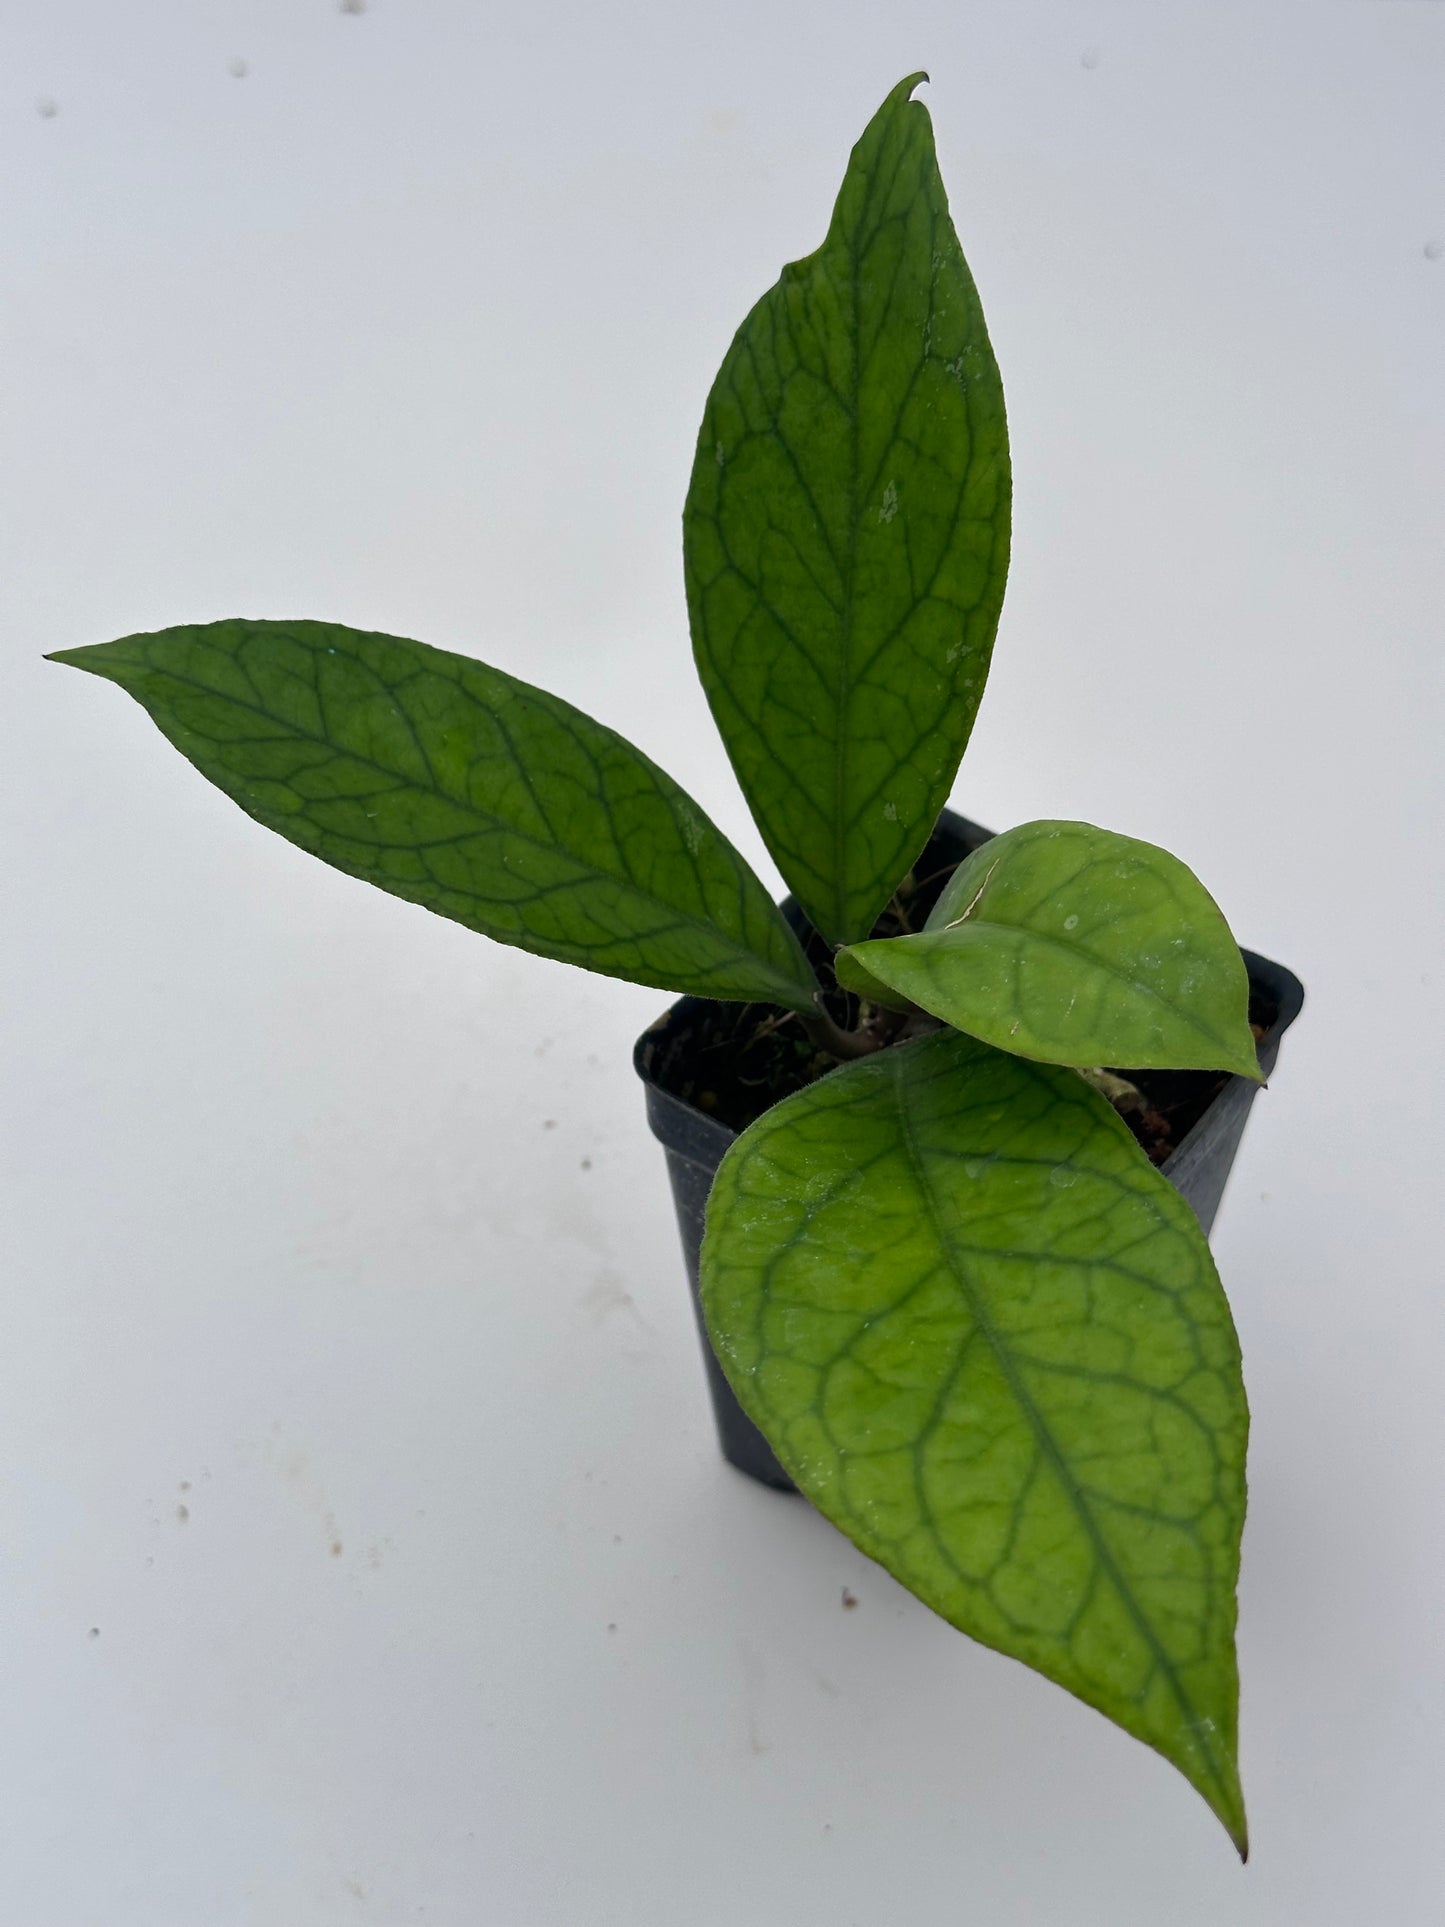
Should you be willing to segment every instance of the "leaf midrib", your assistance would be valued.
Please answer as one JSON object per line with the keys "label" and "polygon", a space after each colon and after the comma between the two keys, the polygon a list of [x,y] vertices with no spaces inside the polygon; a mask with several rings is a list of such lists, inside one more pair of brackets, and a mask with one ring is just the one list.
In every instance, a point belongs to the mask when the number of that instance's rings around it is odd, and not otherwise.
{"label": "leaf midrib", "polygon": [[859,401],[861,384],[860,248],[855,235],[850,251],[850,304],[852,379],[849,403],[850,431],[850,473],[849,518],[835,703],[835,731],[833,837],[834,848],[832,874],[836,881],[834,929],[846,940],[849,902],[845,816],[847,755],[850,724],[849,697],[852,684],[850,659],[855,615],[860,451]]}
{"label": "leaf midrib", "polygon": [[943,1203],[932,1181],[908,1106],[906,1067],[899,1056],[892,1069],[902,1140],[938,1245],[968,1307],[1034,1437],[1068,1499],[1100,1562],[1169,1686],[1229,1812],[1234,1813],[1233,1785],[1207,1738],[1213,1728],[1203,1723],[1173,1664],[1126,1582],[1089,1506],[1051,1432],[1016,1371],[1011,1356],[988,1315],[981,1296],[965,1267],[957,1263],[945,1222]]}

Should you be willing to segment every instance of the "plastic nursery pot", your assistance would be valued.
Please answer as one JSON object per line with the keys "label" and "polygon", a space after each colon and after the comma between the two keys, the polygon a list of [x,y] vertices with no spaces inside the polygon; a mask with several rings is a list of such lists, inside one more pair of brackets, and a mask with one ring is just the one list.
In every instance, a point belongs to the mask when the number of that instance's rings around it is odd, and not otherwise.
{"label": "plastic nursery pot", "polygon": [[[719,1164],[739,1130],[704,1106],[717,1098],[709,1087],[729,1033],[736,1034],[740,1015],[751,1034],[767,1019],[767,1009],[686,997],[671,1006],[636,1043],[633,1063],[644,1084],[648,1122],[665,1153],[722,1455],[732,1466],[776,1490],[796,1490],[760,1431],[743,1412],[713,1352],[702,1317],[699,1295],[699,1263],[706,1203]],[[1206,1233],[1210,1232],[1259,1084],[1240,1076],[1201,1072],[1133,1072],[1148,1101],[1173,1115],[1178,1130],[1159,1168],[1192,1207]],[[1244,949],[1260,1067],[1267,1078],[1274,1069],[1281,1037],[1303,1007],[1303,987],[1289,970]],[[914,868],[920,904],[938,892],[949,871],[993,833],[947,810]],[[781,909],[817,961],[828,954],[791,897]]]}

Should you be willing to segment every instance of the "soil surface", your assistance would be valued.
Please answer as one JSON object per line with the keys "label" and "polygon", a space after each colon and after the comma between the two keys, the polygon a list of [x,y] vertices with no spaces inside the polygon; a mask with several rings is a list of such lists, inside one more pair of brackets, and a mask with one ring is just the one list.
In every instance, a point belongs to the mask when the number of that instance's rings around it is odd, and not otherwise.
{"label": "soil surface", "polygon": [[[774,1105],[837,1067],[837,1060],[809,1040],[796,1016],[779,1006],[685,999],[650,1038],[644,1059],[648,1075],[663,1089],[738,1132]],[[1108,1067],[1134,1089],[1110,1100],[1154,1164],[1163,1163],[1229,1081],[1229,1073]],[[891,937],[920,930],[953,870],[982,838],[943,831],[935,836],[870,934]],[[835,984],[829,948],[790,903],[783,907],[822,983],[829,1013],[845,1029],[855,1029],[861,1021],[876,1026],[893,1042],[903,1018],[861,1003]],[[1258,987],[1252,984],[1249,1017],[1257,1039],[1271,1027],[1278,1013]]]}

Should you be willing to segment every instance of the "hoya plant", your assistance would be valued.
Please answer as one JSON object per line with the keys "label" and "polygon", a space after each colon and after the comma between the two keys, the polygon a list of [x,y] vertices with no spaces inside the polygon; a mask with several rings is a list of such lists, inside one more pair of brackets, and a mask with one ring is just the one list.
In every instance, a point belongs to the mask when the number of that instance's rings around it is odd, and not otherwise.
{"label": "hoya plant", "polygon": [[808,1037],[817,1076],[744,1129],[723,1160],[709,1204],[701,1287],[712,1343],[739,1399],[799,1488],[854,1542],[956,1627],[1055,1680],[1174,1762],[1244,1850],[1234,1639],[1247,1420],[1236,1334],[1203,1231],[1110,1103],[1111,1065],[1258,1073],[1242,956],[1213,900],[1182,862],[1149,844],[1080,822],[1032,821],[985,843],[954,871],[920,929],[881,923],[946,803],[985,685],[1007,572],[1011,490],[1003,394],[974,284],[952,226],[916,74],[892,90],[852,153],[823,246],[785,269],[737,331],[706,404],[682,523],[686,587],[696,665],[760,835],[831,962],[819,973],[762,882],[695,802],[639,749],[558,698],[466,656],[321,621],[221,620],[61,652],[56,659],[120,684],[199,771],[258,821],[334,866],[499,941],[659,989],[765,1007],[758,1021]]}

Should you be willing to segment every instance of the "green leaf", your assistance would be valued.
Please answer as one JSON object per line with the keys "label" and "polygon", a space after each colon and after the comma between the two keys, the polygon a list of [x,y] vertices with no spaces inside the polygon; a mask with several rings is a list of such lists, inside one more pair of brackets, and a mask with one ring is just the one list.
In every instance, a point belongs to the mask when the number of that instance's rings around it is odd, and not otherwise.
{"label": "green leaf", "polygon": [[660,988],[726,999],[775,1001],[810,1012],[815,981],[797,941],[746,862],[676,784],[626,741],[556,698],[478,662],[411,641],[325,623],[234,620],[145,634],[52,657],[118,683],[140,702],[176,748],[258,821],[334,866],[491,937],[540,954]]}
{"label": "green leaf", "polygon": [[992,838],[956,870],[921,934],[858,944],[838,956],[836,973],[848,989],[879,980],[948,1024],[1023,1057],[1069,1065],[1223,1069],[1256,1079],[1260,1076],[1248,1015],[1249,980],[1238,948],[1216,904],[1185,864],[1158,847],[1081,823],[1039,820]]}
{"label": "green leaf", "polygon": [[748,316],[726,356],[706,406],[683,520],[688,599],[699,672],[746,797],[780,870],[816,927],[832,942],[864,936],[929,835],[948,795],[984,686],[1007,572],[1010,478],[1002,391],[978,299],[948,213],[927,110],[909,98],[921,74],[894,89],[854,149],[823,247],[790,267]]}
{"label": "green leaf", "polygon": [[1147,1162],[1107,1103],[1071,1072],[1030,1064],[944,1031],[847,1066],[769,1111],[728,1149],[710,1200],[702,1259],[703,1303],[713,1343],[739,1398],[801,1490],[861,1548],[957,1627],[1055,1680],[1168,1758],[1198,1789],[1245,1853],[1245,1820],[1236,1764],[1237,1684],[1233,1641],[1247,1423],[1237,1340],[1207,1245],[1189,1206]]}
{"label": "green leaf", "polygon": [[834,974],[839,986],[860,998],[897,1010],[912,1012],[920,1011],[923,1007],[867,967],[862,955],[883,942],[898,942],[898,939],[879,939],[866,944],[847,946],[836,951],[833,958]]}
{"label": "green leaf", "polygon": [[893,1010],[908,1013],[917,1013],[921,1007],[869,971],[858,959],[854,949],[845,948],[836,953],[834,959],[835,975],[840,986],[861,998]]}

